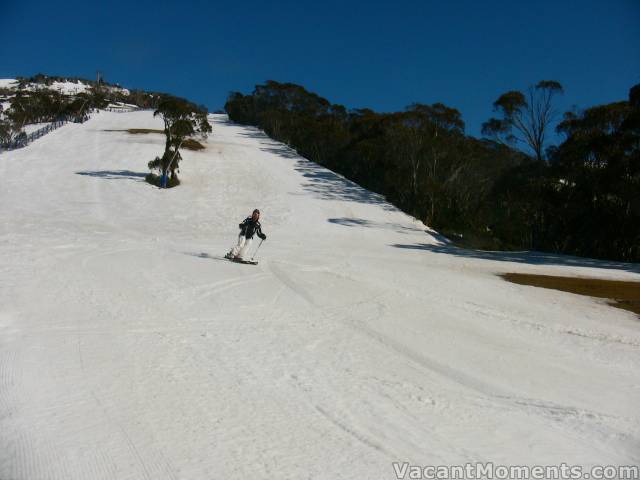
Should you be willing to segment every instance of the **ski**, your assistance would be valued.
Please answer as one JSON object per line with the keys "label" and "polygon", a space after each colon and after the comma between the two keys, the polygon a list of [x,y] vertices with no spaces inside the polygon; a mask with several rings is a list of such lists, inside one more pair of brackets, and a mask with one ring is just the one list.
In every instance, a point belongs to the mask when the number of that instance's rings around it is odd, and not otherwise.
{"label": "ski", "polygon": [[254,265],[258,265],[258,261],[246,260],[233,260],[234,262],[244,264]]}
{"label": "ski", "polygon": [[224,258],[225,258],[235,263],[248,264],[253,265],[257,265],[259,261],[237,259],[232,257],[228,254],[226,254]]}

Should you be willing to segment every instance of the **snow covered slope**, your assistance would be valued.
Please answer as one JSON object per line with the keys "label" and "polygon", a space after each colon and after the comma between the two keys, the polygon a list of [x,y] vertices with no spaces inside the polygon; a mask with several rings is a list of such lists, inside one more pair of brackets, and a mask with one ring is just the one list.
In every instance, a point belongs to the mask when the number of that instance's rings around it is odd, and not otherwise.
{"label": "snow covered slope", "polygon": [[[103,479],[320,478],[324,479],[395,478],[392,461],[430,465],[486,461],[510,464],[636,464],[640,462],[640,322],[631,314],[586,297],[506,283],[494,274],[509,271],[638,279],[638,266],[545,255],[470,252],[454,249],[379,197],[310,162],[255,130],[230,124],[224,116],[214,116],[214,133],[203,152],[184,152],[181,187],[163,192],[143,182],[147,162],[162,152],[162,135],[131,135],[118,129],[162,127],[150,112],[101,113],[84,124],[68,124],[25,148],[0,155],[0,306],[0,479]],[[261,247],[258,266],[239,265],[219,259],[236,241],[237,224],[258,206],[267,240]]]}

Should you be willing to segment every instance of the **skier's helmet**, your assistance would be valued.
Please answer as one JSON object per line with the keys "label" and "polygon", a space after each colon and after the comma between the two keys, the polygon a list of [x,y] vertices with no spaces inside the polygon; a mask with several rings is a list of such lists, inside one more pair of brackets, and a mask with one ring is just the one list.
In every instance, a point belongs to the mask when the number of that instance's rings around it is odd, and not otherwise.
{"label": "skier's helmet", "polygon": [[260,215],[260,213],[259,209],[255,208],[257,209],[254,209],[253,214],[257,214]]}

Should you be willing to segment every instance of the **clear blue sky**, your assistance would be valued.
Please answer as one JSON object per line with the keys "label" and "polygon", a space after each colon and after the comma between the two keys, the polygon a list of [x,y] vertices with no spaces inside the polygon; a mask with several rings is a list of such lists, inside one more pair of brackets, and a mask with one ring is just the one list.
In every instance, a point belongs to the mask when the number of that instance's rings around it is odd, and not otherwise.
{"label": "clear blue sky", "polygon": [[229,91],[249,92],[255,84],[269,79],[299,83],[336,103],[352,108],[367,107],[382,111],[400,110],[412,102],[432,103],[440,101],[461,111],[469,134],[479,135],[481,123],[492,115],[492,103],[504,90],[523,89],[543,78],[561,81],[567,91],[560,107],[585,106],[625,99],[630,86],[640,82],[640,0],[432,1],[267,1],[144,1],[122,2],[0,0],[0,77],[28,76],[38,72],[93,78],[99,68],[107,80],[129,87],[174,93],[215,109],[222,107]]}

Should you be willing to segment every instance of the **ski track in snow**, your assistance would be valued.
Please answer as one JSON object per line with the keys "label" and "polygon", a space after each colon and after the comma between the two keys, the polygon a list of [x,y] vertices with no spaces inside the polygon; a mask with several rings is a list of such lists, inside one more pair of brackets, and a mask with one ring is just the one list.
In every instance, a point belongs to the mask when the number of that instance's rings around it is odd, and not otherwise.
{"label": "ski track in snow", "polygon": [[[203,152],[184,152],[180,187],[162,192],[143,182],[147,162],[163,149],[162,137],[107,130],[162,127],[150,112],[100,113],[84,124],[68,124],[22,149],[0,155],[3,188],[0,193],[0,480],[28,479],[395,478],[392,461],[426,465],[489,461],[506,464],[640,464],[640,323],[635,316],[587,297],[506,283],[495,275],[507,271],[639,280],[638,266],[547,256],[545,261],[459,255],[423,226],[371,193],[310,162],[255,129],[236,125],[221,115],[212,115],[214,132]],[[263,213],[262,223],[268,238],[258,253],[258,266],[233,264],[221,257],[235,242],[238,223],[257,206]]]}

